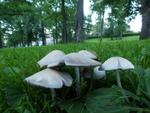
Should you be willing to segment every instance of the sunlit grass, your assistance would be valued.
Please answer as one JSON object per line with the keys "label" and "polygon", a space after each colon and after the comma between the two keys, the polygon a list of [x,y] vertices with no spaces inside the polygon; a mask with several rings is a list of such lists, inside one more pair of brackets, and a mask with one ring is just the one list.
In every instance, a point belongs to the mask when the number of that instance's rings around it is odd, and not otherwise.
{"label": "sunlit grass", "polygon": [[[51,51],[57,49],[64,51],[66,54],[71,52],[75,52],[83,49],[95,51],[97,53],[98,59],[102,63],[109,58],[113,56],[121,56],[129,60],[136,66],[140,66],[145,69],[150,67],[150,40],[139,41],[137,37],[128,37],[121,40],[115,40],[111,41],[110,39],[105,39],[100,44],[98,39],[88,40],[82,43],[76,44],[78,43],[52,45],[39,47],[17,48],[12,48],[0,49],[0,112],[11,113],[23,113],[28,110],[32,113],[36,113],[44,111],[43,113],[48,113],[52,111],[53,105],[51,101],[49,91],[28,85],[24,83],[23,79],[41,70],[37,64],[37,61]],[[130,72],[126,71],[121,73],[121,76],[124,88],[129,90],[136,93],[137,83],[137,79],[135,75],[132,71]],[[95,81],[95,88],[101,88],[106,87],[110,88],[114,84],[116,84],[114,72],[109,72],[106,80],[101,80]],[[58,90],[58,95],[61,99],[64,98],[71,98],[74,93],[74,85],[69,89],[62,89],[63,91]],[[69,71],[73,77],[75,73],[69,70]],[[84,85],[87,85],[86,81]]]}
{"label": "sunlit grass", "polygon": [[[103,38],[102,39],[103,42],[110,42],[123,41],[132,41],[139,40],[139,36],[138,35],[136,36],[132,36],[124,37],[120,40],[119,38],[118,40],[114,38],[114,40],[111,40],[111,39],[107,37]],[[100,42],[101,38],[98,38],[94,39],[89,39],[84,42],[94,42],[95,43]]]}

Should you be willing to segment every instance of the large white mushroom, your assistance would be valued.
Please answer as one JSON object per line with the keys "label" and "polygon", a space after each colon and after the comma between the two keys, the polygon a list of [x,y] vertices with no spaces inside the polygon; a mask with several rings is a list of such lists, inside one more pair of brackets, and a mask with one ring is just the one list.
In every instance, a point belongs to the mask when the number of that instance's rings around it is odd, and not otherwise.
{"label": "large white mushroom", "polygon": [[134,66],[131,62],[124,58],[120,57],[112,57],[110,58],[103,63],[102,66],[106,71],[115,70],[116,70],[116,74],[117,82],[119,87],[122,88],[122,85],[121,84],[119,71],[120,69],[123,70],[134,69]]}
{"label": "large white mushroom", "polygon": [[72,78],[69,74],[56,71],[52,69],[45,69],[41,71],[30,76],[25,79],[25,81],[26,81],[31,84],[33,85],[40,86],[46,88],[50,88],[51,90],[52,95],[52,99],[54,99],[55,95],[55,93],[54,89],[62,88],[63,86],[64,85],[68,87],[72,85],[73,78],[72,80]]}
{"label": "large white mushroom", "polygon": [[[105,76],[106,74],[105,70],[100,67],[102,66],[98,66],[94,68],[94,73],[93,78],[96,79],[100,79],[104,77],[107,77]],[[94,51],[81,50],[78,52],[81,56],[86,57],[92,59],[96,59],[97,57],[95,52],[94,54]],[[84,75],[85,78],[91,78],[91,73],[87,72],[85,72]]]}
{"label": "large white mushroom", "polygon": [[92,59],[86,57],[81,55],[82,54],[76,53],[71,53],[69,54],[64,57],[64,61],[67,66],[70,66],[75,67],[76,77],[77,82],[76,85],[77,94],[80,95],[80,67],[93,67],[101,65],[101,63]]}
{"label": "large white mushroom", "polygon": [[59,50],[53,50],[53,51],[49,53],[44,57],[40,60],[38,61],[38,65],[39,64],[41,68],[45,66],[51,67],[55,67],[60,65],[63,64],[64,64],[63,58],[65,55],[65,53]]}
{"label": "large white mushroom", "polygon": [[78,52],[81,56],[93,59],[96,59],[97,58],[96,54],[93,53],[89,51],[85,50],[82,50]]}

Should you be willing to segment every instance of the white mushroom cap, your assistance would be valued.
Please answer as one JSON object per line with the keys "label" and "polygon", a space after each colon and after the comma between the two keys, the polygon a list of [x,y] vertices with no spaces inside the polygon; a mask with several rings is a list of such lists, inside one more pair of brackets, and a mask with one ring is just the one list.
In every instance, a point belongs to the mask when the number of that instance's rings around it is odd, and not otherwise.
{"label": "white mushroom cap", "polygon": [[106,75],[106,71],[101,69],[100,70],[100,66],[96,67],[94,69],[94,78],[96,79],[100,79],[105,77]]}
{"label": "white mushroom cap", "polygon": [[86,50],[82,50],[78,52],[80,55],[88,58],[95,59],[97,58],[97,56],[91,52]]}
{"label": "white mushroom cap", "polygon": [[134,69],[134,66],[131,62],[124,58],[120,57],[112,57],[110,58],[103,63],[102,66],[105,70],[115,70],[120,69],[125,70],[130,69]]}
{"label": "white mushroom cap", "polygon": [[91,78],[92,75],[93,74],[93,76],[94,79],[96,80],[101,79],[105,77],[106,77],[106,71],[101,69],[100,70],[100,66],[96,66],[98,67],[95,67],[93,72],[94,72],[94,74],[88,71],[83,73],[84,77],[87,78]]}
{"label": "white mushroom cap", "polygon": [[69,54],[64,57],[64,61],[67,66],[80,67],[92,67],[101,65],[101,63],[92,59],[88,58],[83,56],[78,53],[71,53]]}
{"label": "white mushroom cap", "polygon": [[54,70],[50,69],[45,69],[37,73],[35,73],[35,74],[31,76],[26,78],[25,81],[29,82],[29,83],[34,85],[43,87],[48,88],[62,88],[64,83],[65,86],[71,86],[72,82],[72,77],[69,75],[65,73],[58,72]]}
{"label": "white mushroom cap", "polygon": [[47,67],[52,67],[59,66],[59,65],[64,63],[63,58],[65,55],[65,53],[59,50],[53,50],[53,51],[49,53],[39,61],[38,60],[38,65],[39,63],[40,67],[49,66]]}
{"label": "white mushroom cap", "polygon": [[73,78],[72,80],[72,78],[69,74],[65,73],[61,73],[61,75],[64,85],[68,87],[72,85]]}

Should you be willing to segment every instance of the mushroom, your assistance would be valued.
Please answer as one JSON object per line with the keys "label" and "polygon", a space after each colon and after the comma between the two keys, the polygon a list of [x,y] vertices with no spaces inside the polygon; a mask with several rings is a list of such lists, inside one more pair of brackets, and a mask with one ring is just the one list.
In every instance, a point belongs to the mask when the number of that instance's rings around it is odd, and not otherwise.
{"label": "mushroom", "polygon": [[[93,78],[96,79],[100,79],[104,77],[105,77],[106,73],[104,69],[101,68],[101,66],[97,66],[99,67],[95,67],[94,70],[94,74]],[[85,50],[82,50],[78,52],[80,55],[88,58],[95,59],[97,58],[96,53]],[[85,72],[84,77],[86,78],[90,78],[91,76],[92,75],[88,72]]]}
{"label": "mushroom", "polygon": [[52,67],[54,67],[64,64],[63,59],[63,58],[65,55],[65,53],[59,50],[53,50],[53,51],[49,53],[44,57],[40,60],[38,61],[38,65],[39,64],[41,68],[45,66]]}
{"label": "mushroom", "polygon": [[[106,71],[100,66],[98,66],[94,68],[94,71],[93,78],[96,80],[103,78],[107,77],[106,76]],[[84,77],[87,78],[91,78],[91,71],[86,69],[86,67],[83,72]],[[92,70],[92,72],[93,72],[93,71]]]}
{"label": "mushroom", "polygon": [[124,58],[120,57],[112,57],[110,58],[103,63],[102,66],[106,71],[112,70],[116,70],[116,73],[117,83],[120,88],[122,88],[122,85],[121,84],[119,71],[120,69],[123,70],[134,69],[134,66],[131,62]]}
{"label": "mushroom", "polygon": [[38,86],[44,87],[46,88],[50,88],[51,90],[51,94],[53,101],[55,97],[55,91],[54,89],[62,88],[63,86],[64,85],[68,87],[72,85],[72,81],[73,81],[71,76],[69,74],[56,71],[52,69],[45,69],[41,71],[32,75],[32,76],[27,77],[25,80],[26,81],[31,84]]}
{"label": "mushroom", "polygon": [[98,66],[94,68],[94,78],[97,79],[106,78],[106,71],[100,66]]}
{"label": "mushroom", "polygon": [[81,55],[78,53],[71,53],[69,54],[64,57],[64,61],[67,66],[70,66],[75,67],[76,76],[77,84],[76,82],[76,87],[77,95],[80,95],[80,67],[94,67],[100,65],[101,65],[101,63],[92,59],[86,57]]}
{"label": "mushroom", "polygon": [[88,58],[95,59],[97,58],[96,54],[95,54],[92,52],[86,50],[82,50],[78,52],[80,55]]}

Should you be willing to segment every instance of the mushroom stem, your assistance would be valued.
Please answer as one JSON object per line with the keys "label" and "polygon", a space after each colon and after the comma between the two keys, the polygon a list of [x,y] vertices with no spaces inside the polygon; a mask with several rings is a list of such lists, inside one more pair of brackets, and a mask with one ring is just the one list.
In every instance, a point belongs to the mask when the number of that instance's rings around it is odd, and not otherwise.
{"label": "mushroom stem", "polygon": [[106,78],[108,77],[104,76],[104,80],[108,79]]}
{"label": "mushroom stem", "polygon": [[55,94],[55,89],[51,88],[51,93],[52,101],[56,100],[55,99],[56,93]]}
{"label": "mushroom stem", "polygon": [[117,77],[117,81],[118,85],[121,89],[121,91],[126,101],[129,103],[129,99],[127,98],[125,93],[124,93],[120,79],[120,75],[119,70],[116,70]]}
{"label": "mushroom stem", "polygon": [[76,91],[78,96],[80,96],[80,71],[79,67],[77,67],[75,68],[76,74],[76,81],[77,79],[76,87]]}
{"label": "mushroom stem", "polygon": [[93,72],[91,72],[90,85],[90,89],[89,87],[90,91],[91,91],[93,87],[94,74],[93,70],[90,70]]}
{"label": "mushroom stem", "polygon": [[120,79],[120,75],[119,70],[116,70],[116,73],[117,83],[120,88],[122,88],[122,85]]}

